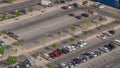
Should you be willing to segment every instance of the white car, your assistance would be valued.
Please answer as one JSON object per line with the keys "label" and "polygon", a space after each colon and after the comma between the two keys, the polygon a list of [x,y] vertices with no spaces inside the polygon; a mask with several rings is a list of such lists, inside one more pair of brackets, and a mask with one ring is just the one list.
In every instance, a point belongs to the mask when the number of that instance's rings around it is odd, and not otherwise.
{"label": "white car", "polygon": [[93,12],[93,15],[98,15],[98,13],[97,12]]}
{"label": "white car", "polygon": [[104,19],[107,21],[111,20],[108,18],[110,17],[105,16]]}
{"label": "white car", "polygon": [[103,32],[103,34],[107,36],[111,36],[112,34],[108,32]]}
{"label": "white car", "polygon": [[76,47],[72,45],[71,48],[73,50],[78,50],[75,48]]}
{"label": "white car", "polygon": [[85,46],[79,42],[75,42],[75,45],[81,47]]}
{"label": "white car", "polygon": [[109,52],[110,50],[106,47],[100,47],[99,49],[104,52]]}
{"label": "white car", "polygon": [[50,57],[48,54],[44,53],[43,56],[45,59],[49,60],[53,59],[51,58]]}
{"label": "white car", "polygon": [[97,56],[94,52],[90,52],[90,55],[94,57],[98,57]]}
{"label": "white car", "polygon": [[58,66],[61,68],[69,68],[65,63],[62,63]]}
{"label": "white car", "polygon": [[84,41],[82,40],[78,41],[80,42],[84,45],[86,45],[88,44]]}
{"label": "white car", "polygon": [[68,8],[71,9],[74,7],[72,5],[68,5]]}
{"label": "white car", "polygon": [[84,47],[83,46],[88,44],[85,42],[85,41],[81,40],[77,42],[75,42],[75,46],[76,45],[80,47]]}
{"label": "white car", "polygon": [[106,7],[102,4],[98,4],[98,8],[102,9],[102,8]]}
{"label": "white car", "polygon": [[120,40],[116,39],[112,42],[115,44],[120,46]]}
{"label": "white car", "polygon": [[104,40],[105,38],[106,40],[106,36],[104,35],[98,35],[97,37]]}
{"label": "white car", "polygon": [[70,46],[70,45],[66,46],[63,47],[69,49],[70,53],[72,50]]}

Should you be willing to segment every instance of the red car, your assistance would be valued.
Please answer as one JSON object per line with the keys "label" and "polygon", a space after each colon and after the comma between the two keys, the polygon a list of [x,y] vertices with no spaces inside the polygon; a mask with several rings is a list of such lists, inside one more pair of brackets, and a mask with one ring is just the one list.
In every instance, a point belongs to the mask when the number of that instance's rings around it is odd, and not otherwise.
{"label": "red car", "polygon": [[116,46],[112,44],[111,47],[113,49],[117,48],[116,47]]}
{"label": "red car", "polygon": [[109,44],[109,46],[113,49],[115,49],[117,47],[113,44]]}
{"label": "red car", "polygon": [[62,6],[61,8],[65,10],[69,9],[68,8],[67,6]]}
{"label": "red car", "polygon": [[51,53],[53,54],[57,57],[60,57],[61,55],[59,52],[58,54],[55,50]]}
{"label": "red car", "polygon": [[93,11],[89,9],[88,8],[88,13],[93,14]]}

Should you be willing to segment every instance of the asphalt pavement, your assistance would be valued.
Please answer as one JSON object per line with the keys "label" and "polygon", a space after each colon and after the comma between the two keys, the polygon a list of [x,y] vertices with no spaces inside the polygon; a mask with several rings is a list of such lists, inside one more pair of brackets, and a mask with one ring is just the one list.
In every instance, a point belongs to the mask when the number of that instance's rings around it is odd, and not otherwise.
{"label": "asphalt pavement", "polygon": [[[80,67],[85,68],[119,68],[120,62],[119,64],[120,60],[119,62],[120,58],[120,52],[119,54],[120,47],[116,47],[118,48],[116,49],[115,50],[108,53],[103,54],[103,55],[96,57],[96,58],[89,61],[88,60],[88,64],[87,62],[77,66],[74,68],[82,68]],[[107,40],[108,42],[102,42],[102,43],[97,45],[97,46],[104,45],[108,43],[110,42],[108,41],[110,41],[114,40],[110,38],[110,39]],[[120,31],[120,30],[116,31],[119,33],[115,35],[114,38],[116,39],[120,39],[120,36],[119,38],[120,35],[119,36]],[[111,55],[108,54],[111,53]],[[95,43],[95,42],[94,41],[94,43]],[[96,48],[95,47],[95,49],[96,49]],[[117,50],[119,51],[116,51]]]}
{"label": "asphalt pavement", "polygon": [[[105,45],[106,44],[110,41],[112,41],[113,37],[108,37],[107,40],[103,40],[99,39],[96,37],[93,38],[87,41],[88,44],[86,44],[88,45],[84,47],[79,49],[76,51],[74,51],[68,54],[62,56],[58,58],[59,60],[59,62],[61,62],[65,63],[69,60],[80,55],[82,53],[89,51],[94,50],[100,47]],[[119,30],[120,29],[116,30],[116,34],[114,36],[116,39],[119,35]],[[97,30],[94,31],[96,32],[92,31],[94,33],[91,33],[87,36],[89,37],[95,34],[96,34]],[[110,27],[108,28],[104,27],[106,28],[102,28],[102,30],[105,30],[111,28],[111,26],[111,24],[109,24]],[[51,64],[57,60],[51,60],[50,63]],[[79,39],[81,39],[80,37]],[[107,25],[107,26],[108,26],[109,25]],[[82,35],[81,34],[81,36],[82,36]],[[61,45],[62,45],[62,44],[61,43]]]}
{"label": "asphalt pavement", "polygon": [[[16,10],[21,9],[28,7],[29,7],[33,6],[37,4],[36,0],[29,0],[15,4],[10,4],[6,6],[2,7],[0,7],[0,13],[4,14],[5,13]],[[2,5],[2,4],[1,3],[1,5]]]}
{"label": "asphalt pavement", "polygon": [[[40,37],[42,35],[46,33],[47,33],[47,34],[56,30],[58,30],[62,28],[65,28],[71,25],[76,23],[77,22],[81,22],[81,21],[67,15],[67,14],[72,12],[76,13],[76,12],[80,15],[79,13],[85,12],[81,10],[81,12],[78,8],[77,10],[73,9],[69,11],[60,10],[59,12],[58,11],[55,12],[57,12],[55,16],[53,14],[51,18],[51,15],[52,13],[46,18],[43,17],[43,18],[39,20],[39,18],[37,21],[33,21],[29,23],[23,25],[22,27],[21,23],[19,26],[19,23],[16,27],[17,28],[11,29],[6,30],[8,31],[12,31],[19,36],[25,40],[31,40],[32,38],[32,40],[36,38],[36,39]],[[15,27],[15,25],[13,25],[12,26],[8,26],[8,29],[10,27],[11,28],[13,26]],[[60,12],[63,11],[66,13],[58,13]],[[6,29],[7,26],[3,28],[4,29]],[[94,16],[93,19],[95,18]]]}

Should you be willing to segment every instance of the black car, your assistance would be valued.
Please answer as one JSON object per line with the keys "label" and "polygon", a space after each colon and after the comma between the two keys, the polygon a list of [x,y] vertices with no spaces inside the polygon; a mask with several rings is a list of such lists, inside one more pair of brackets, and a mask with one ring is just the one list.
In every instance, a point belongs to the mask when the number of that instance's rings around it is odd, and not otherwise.
{"label": "black car", "polygon": [[78,6],[78,4],[76,2],[72,4],[76,9]]}
{"label": "black car", "polygon": [[11,66],[9,67],[7,68],[15,68]]}
{"label": "black car", "polygon": [[62,52],[65,54],[69,53],[69,50],[64,48],[63,47]]}
{"label": "black car", "polygon": [[14,37],[14,33],[12,32],[6,32],[6,34],[12,37],[13,35]]}
{"label": "black car", "polygon": [[61,48],[57,48],[59,49],[56,49],[56,52],[60,54],[64,54],[62,49]]}
{"label": "black car", "polygon": [[68,15],[73,17],[74,16],[76,15],[72,13],[69,13]]}
{"label": "black car", "polygon": [[51,53],[47,54],[53,59],[57,57],[53,54]]}
{"label": "black car", "polygon": [[82,19],[82,16],[75,16],[75,18],[80,19]]}
{"label": "black car", "polygon": [[115,30],[109,30],[108,32],[111,34],[115,34]]}
{"label": "black car", "polygon": [[89,17],[89,15],[85,13],[82,13],[81,16],[85,17]]}
{"label": "black car", "polygon": [[61,3],[65,3],[65,0],[60,0]]}

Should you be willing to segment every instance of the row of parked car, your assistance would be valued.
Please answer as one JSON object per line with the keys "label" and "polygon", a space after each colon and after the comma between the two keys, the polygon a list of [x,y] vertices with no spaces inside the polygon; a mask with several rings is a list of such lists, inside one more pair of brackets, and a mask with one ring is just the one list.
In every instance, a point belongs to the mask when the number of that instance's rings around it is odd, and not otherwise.
{"label": "row of parked car", "polygon": [[119,46],[120,46],[120,40],[116,39],[115,40],[110,42],[110,43],[107,44],[102,47],[101,47],[96,50],[88,52],[86,52],[82,54],[78,57],[76,57],[70,60],[65,64],[66,63],[62,63],[58,65],[58,68],[72,68],[79,64],[83,63],[91,59],[100,55],[104,53],[109,52]]}
{"label": "row of parked car", "polygon": [[43,57],[48,60],[55,59],[56,57],[60,57],[61,55],[69,53],[69,52],[77,50],[77,49],[85,46],[86,45],[88,44],[84,41],[82,40],[79,41],[74,43],[75,44],[65,46],[62,48],[56,48],[58,49],[54,50],[50,53],[46,54],[47,53],[43,54]]}
{"label": "row of parked car", "polygon": [[13,33],[14,32],[9,32],[5,31],[4,33],[16,40],[20,40],[19,36]]}
{"label": "row of parked car", "polygon": [[72,17],[74,17],[78,19],[82,19],[82,17],[89,17],[89,14],[85,13],[79,14],[81,15],[76,15],[72,13],[67,14]]}
{"label": "row of parked car", "polygon": [[17,65],[11,67],[11,66],[7,68],[27,68],[32,66],[33,64],[33,60],[29,59],[27,59],[23,61],[18,63]]}
{"label": "row of parked car", "polygon": [[108,37],[113,36],[111,35],[115,34],[115,30],[109,30],[102,33],[103,34],[96,36],[99,38],[104,40],[105,39]]}

